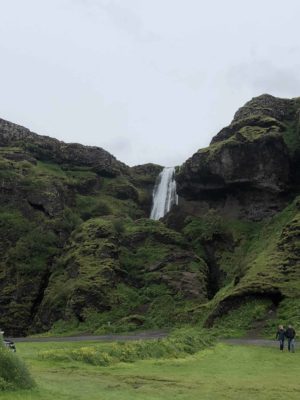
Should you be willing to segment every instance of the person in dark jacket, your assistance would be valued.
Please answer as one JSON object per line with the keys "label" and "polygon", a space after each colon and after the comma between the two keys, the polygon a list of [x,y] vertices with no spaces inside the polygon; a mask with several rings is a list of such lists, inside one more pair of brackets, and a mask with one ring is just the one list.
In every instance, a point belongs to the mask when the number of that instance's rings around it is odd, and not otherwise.
{"label": "person in dark jacket", "polygon": [[276,334],[276,340],[277,338],[280,344],[280,350],[283,351],[284,347],[285,334],[285,330],[283,326],[281,324],[278,328],[278,330]]}
{"label": "person in dark jacket", "polygon": [[295,350],[295,339],[296,333],[294,329],[290,324],[286,330],[285,335],[288,340],[288,350],[293,352],[294,354]]}

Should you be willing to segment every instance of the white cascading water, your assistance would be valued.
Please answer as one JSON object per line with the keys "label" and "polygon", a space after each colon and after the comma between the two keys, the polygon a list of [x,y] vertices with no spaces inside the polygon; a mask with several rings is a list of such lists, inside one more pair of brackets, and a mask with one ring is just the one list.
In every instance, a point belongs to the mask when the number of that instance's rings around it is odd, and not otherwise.
{"label": "white cascading water", "polygon": [[150,218],[154,220],[158,220],[166,215],[174,204],[178,204],[178,196],[176,192],[175,169],[174,167],[165,167],[161,172],[158,177],[153,191],[153,203]]}

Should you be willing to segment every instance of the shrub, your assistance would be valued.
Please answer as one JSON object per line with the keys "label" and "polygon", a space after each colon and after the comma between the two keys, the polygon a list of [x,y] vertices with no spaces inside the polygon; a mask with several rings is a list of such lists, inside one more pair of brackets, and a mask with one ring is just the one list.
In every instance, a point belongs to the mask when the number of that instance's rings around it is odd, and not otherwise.
{"label": "shrub", "polygon": [[32,388],[35,384],[27,368],[23,362],[13,353],[8,350],[1,344],[0,347],[0,391],[8,390],[21,389],[27,389]]}

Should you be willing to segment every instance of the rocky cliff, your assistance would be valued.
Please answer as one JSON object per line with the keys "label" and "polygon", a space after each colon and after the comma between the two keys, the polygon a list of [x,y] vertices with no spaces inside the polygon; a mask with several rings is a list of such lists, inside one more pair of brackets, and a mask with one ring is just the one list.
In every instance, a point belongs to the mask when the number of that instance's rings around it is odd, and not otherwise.
{"label": "rocky cliff", "polygon": [[290,316],[295,322],[300,324],[297,314],[300,304],[300,230],[299,219],[300,215],[299,200],[300,142],[300,99],[279,99],[269,95],[263,95],[253,99],[237,111],[231,124],[216,135],[208,148],[199,150],[181,167],[177,177],[181,207],[168,216],[167,222],[171,227],[172,221],[177,221],[176,229],[182,229],[200,255],[201,252],[209,267],[210,296],[214,299],[209,303],[212,308],[207,317],[206,326],[211,326],[216,319],[251,299],[264,298],[269,299],[276,307],[281,304],[288,308],[284,317]]}
{"label": "rocky cliff", "polygon": [[172,322],[185,303],[206,300],[206,263],[190,249],[185,240],[180,234],[166,229],[162,223],[145,220],[150,214],[153,186],[162,167],[152,164],[130,168],[101,148],[64,143],[52,138],[37,135],[22,127],[0,119],[0,232],[1,236],[0,273],[0,326],[4,326],[6,332],[16,335],[48,329],[59,319],[68,326],[73,323],[92,324],[91,330],[104,329],[109,321],[113,329],[131,329],[142,324],[146,327],[161,326]]}
{"label": "rocky cliff", "polygon": [[179,204],[161,222],[149,220],[153,186],[162,166],[148,164],[130,168],[101,148],[66,143],[33,133],[27,129],[0,119],[0,325],[5,331],[16,335],[49,330],[58,333],[77,331],[100,332],[162,327],[202,320],[205,326],[211,326],[225,314],[256,299],[263,299],[299,324],[300,290],[300,99],[279,99],[269,95],[263,95],[253,99],[237,111],[231,124],[214,137],[209,147],[198,151],[177,170]]}
{"label": "rocky cliff", "polygon": [[299,138],[300,126],[299,122],[300,104],[300,99],[279,99],[269,95],[263,95],[249,101],[246,105],[237,111],[231,124],[216,135],[208,148],[201,149],[183,164],[177,177],[179,195],[184,199],[191,201],[196,200],[201,214],[200,204],[204,213],[211,208],[217,209],[225,215],[233,215],[239,218],[245,217],[252,220],[260,220],[273,215],[284,207],[291,199],[291,193],[298,180],[300,139]]}

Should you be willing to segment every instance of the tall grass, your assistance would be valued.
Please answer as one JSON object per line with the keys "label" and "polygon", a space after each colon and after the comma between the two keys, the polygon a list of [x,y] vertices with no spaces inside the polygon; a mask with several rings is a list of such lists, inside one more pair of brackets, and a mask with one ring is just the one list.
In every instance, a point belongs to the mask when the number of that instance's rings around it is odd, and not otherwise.
{"label": "tall grass", "polygon": [[106,345],[105,347],[96,345],[87,346],[75,349],[62,349],[43,351],[39,353],[39,359],[43,360],[62,361],[79,361],[94,365],[107,366],[120,362],[133,362],[138,360],[153,359],[160,359],[181,358],[187,355],[194,354],[199,351],[211,346],[214,342],[214,336],[194,328],[187,329],[183,328],[176,331],[169,337],[164,339],[129,342],[119,342]]}

